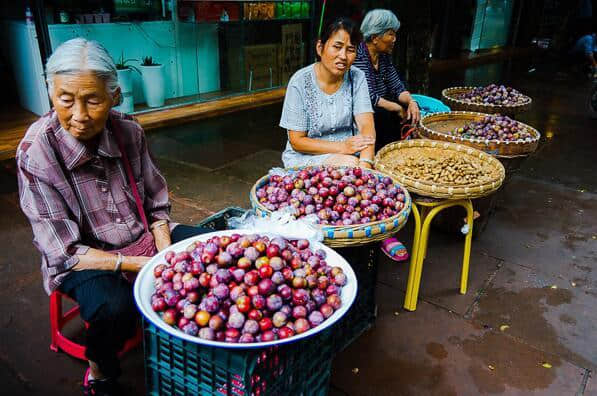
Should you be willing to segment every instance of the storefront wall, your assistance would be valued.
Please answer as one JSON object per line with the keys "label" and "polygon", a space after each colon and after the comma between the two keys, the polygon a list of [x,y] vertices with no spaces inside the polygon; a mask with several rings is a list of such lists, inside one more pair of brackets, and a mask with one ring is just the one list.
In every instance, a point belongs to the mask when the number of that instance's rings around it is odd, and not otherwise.
{"label": "storefront wall", "polygon": [[[163,65],[161,73],[164,79],[165,103],[156,108],[166,108],[276,88],[285,85],[292,74],[312,59],[308,54],[312,41],[313,8],[311,0],[277,1],[246,1],[156,0],[95,0],[87,2],[77,2],[69,0],[48,0],[35,4],[42,13],[42,30],[47,29],[47,41],[41,42],[43,35],[27,34],[31,29],[35,34],[35,26],[22,20],[2,23],[4,30],[15,27],[28,38],[25,43],[17,35],[11,34],[8,48],[12,48],[13,70],[22,70],[17,64],[30,63],[36,66],[34,70],[24,70],[22,74],[23,81],[30,81],[43,87],[44,81],[34,76],[43,75],[43,61],[60,45],[76,36],[98,41],[106,48],[116,62],[122,57],[132,69],[132,94],[127,96],[134,106],[132,113],[141,113],[157,109],[148,106],[142,75],[136,71],[145,57],[151,57],[155,63]],[[35,105],[22,100],[23,107],[38,114],[49,108],[43,93],[35,98]],[[32,90],[23,83],[17,89],[23,93]],[[25,57],[31,49],[35,55],[35,62]]]}

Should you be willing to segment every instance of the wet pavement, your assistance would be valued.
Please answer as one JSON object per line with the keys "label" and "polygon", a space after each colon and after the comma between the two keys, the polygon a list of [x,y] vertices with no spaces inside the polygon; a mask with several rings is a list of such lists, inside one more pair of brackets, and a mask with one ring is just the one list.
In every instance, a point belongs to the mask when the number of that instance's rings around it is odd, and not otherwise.
{"label": "wet pavement", "polygon": [[[594,157],[597,152],[596,121],[587,118],[585,104],[588,85],[585,81],[557,74],[548,66],[526,62],[493,64],[432,75],[432,95],[438,97],[441,88],[453,85],[479,85],[501,80],[534,97],[533,108],[517,118],[537,128],[544,135],[539,149],[500,192],[496,210],[483,233],[474,240],[467,295],[458,294],[463,237],[433,230],[416,312],[402,310],[409,265],[380,260],[377,287],[378,316],[375,326],[335,358],[330,395],[597,395],[597,269],[597,186]],[[280,104],[149,133],[151,149],[170,186],[174,220],[192,224],[222,208],[233,206],[249,207],[248,192],[254,181],[272,167],[281,165],[280,156],[286,134],[276,126],[281,108]],[[49,350],[48,299],[41,286],[38,256],[31,244],[31,229],[19,209],[13,165],[7,161],[0,176],[0,238],[4,254],[0,262],[0,376],[2,394],[77,395],[85,364]],[[143,352],[138,348],[123,359],[125,389],[132,395],[144,394]],[[410,247],[411,224],[399,236]],[[81,333],[79,323],[68,331],[80,339]]]}

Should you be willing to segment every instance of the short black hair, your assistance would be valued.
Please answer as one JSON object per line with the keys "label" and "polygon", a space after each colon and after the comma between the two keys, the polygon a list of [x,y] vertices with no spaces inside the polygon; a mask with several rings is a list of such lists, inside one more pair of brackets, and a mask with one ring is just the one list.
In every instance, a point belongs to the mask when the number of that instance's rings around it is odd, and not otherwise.
{"label": "short black hair", "polygon": [[336,19],[332,22],[327,25],[325,29],[321,33],[319,39],[323,46],[329,40],[332,35],[341,30],[343,30],[347,32],[350,38],[351,44],[356,47],[360,42],[362,37],[360,30],[356,26],[354,22],[348,18],[344,17],[341,17]]}

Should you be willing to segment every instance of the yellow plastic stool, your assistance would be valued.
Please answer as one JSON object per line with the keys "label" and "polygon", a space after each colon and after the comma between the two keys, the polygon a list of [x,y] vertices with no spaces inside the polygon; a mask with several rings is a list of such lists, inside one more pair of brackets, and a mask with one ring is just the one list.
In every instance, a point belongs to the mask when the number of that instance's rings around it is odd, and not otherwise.
{"label": "yellow plastic stool", "polygon": [[[468,229],[465,239],[464,254],[461,272],[460,293],[466,295],[469,268],[470,254],[472,241],[473,217],[473,207],[470,199],[446,200],[431,200],[421,197],[417,198],[413,197],[412,211],[415,221],[415,227],[414,236],[407,287],[404,305],[405,310],[415,311],[416,309],[419,290],[422,273],[423,263],[426,256],[430,225],[433,219],[438,213],[444,209],[455,206],[461,206],[465,208],[467,212],[467,219]],[[422,206],[420,215],[418,205]]]}

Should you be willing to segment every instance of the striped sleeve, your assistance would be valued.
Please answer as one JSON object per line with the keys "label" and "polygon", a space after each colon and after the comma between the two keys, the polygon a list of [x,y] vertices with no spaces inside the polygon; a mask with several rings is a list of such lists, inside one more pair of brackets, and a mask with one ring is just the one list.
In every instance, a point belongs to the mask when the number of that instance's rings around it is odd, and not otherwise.
{"label": "striped sleeve", "polygon": [[401,80],[397,72],[395,67],[392,63],[388,55],[381,57],[385,64],[383,70],[386,76],[386,83],[392,96],[394,96],[397,101],[399,96],[399,95],[407,89],[404,84]]}
{"label": "striped sleeve", "polygon": [[379,100],[381,96],[375,89],[376,86],[375,81],[375,76],[371,67],[368,57],[360,51],[353,65],[357,68],[364,72],[366,77],[369,95],[371,102],[372,106],[377,106]]}

